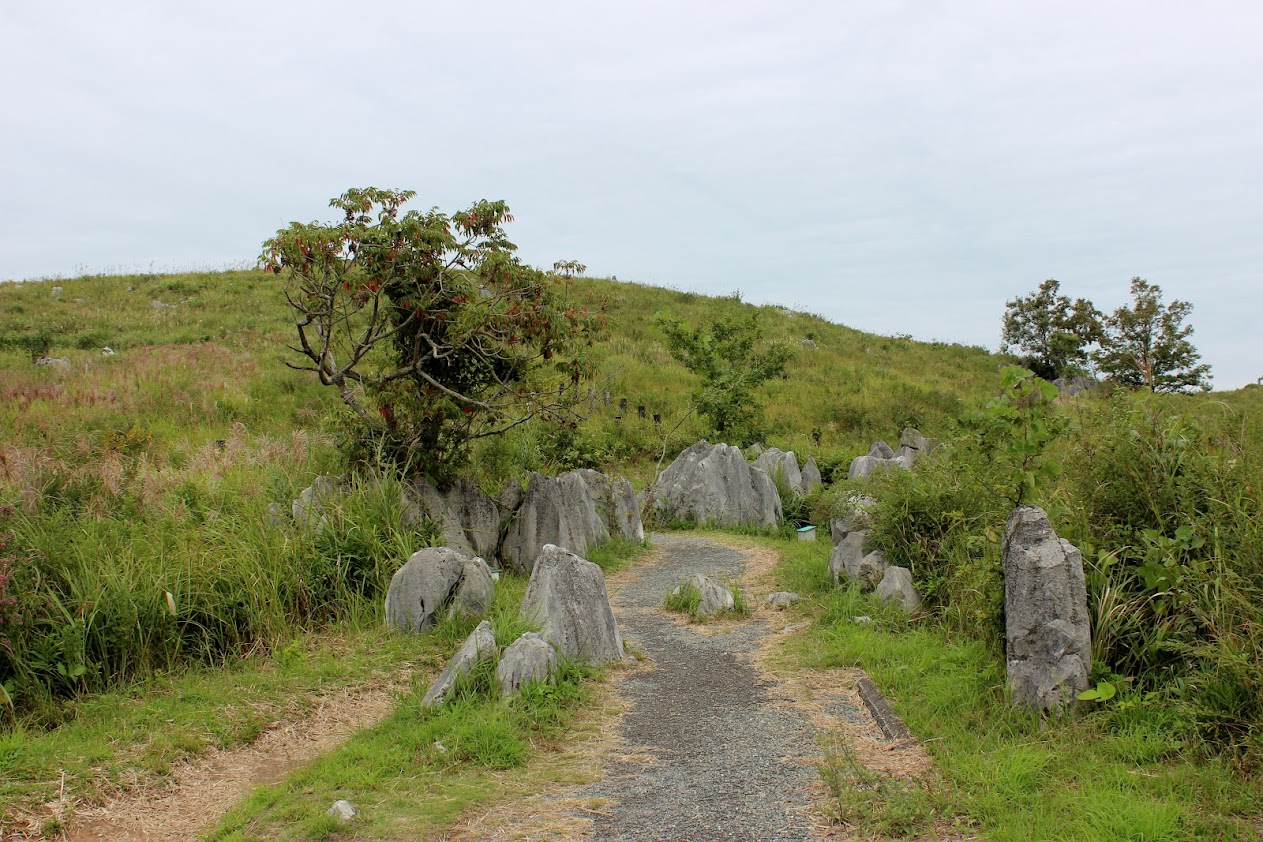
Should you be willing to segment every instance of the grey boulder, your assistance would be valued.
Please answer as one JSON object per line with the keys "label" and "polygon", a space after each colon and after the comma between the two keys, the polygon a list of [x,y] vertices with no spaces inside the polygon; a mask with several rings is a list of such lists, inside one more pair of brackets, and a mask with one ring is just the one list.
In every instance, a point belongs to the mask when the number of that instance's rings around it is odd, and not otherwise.
{"label": "grey boulder", "polygon": [[786,452],[773,447],[761,453],[753,465],[764,472],[777,483],[778,487],[784,487],[796,493],[802,493],[802,474],[794,451]]}
{"label": "grey boulder", "polygon": [[484,620],[477,626],[425,694],[421,702],[421,707],[432,708],[440,706],[452,696],[460,679],[472,672],[476,665],[482,661],[494,661],[499,654],[493,630],[489,622]]}
{"label": "grey boulder", "polygon": [[805,495],[811,494],[813,490],[823,484],[822,476],[814,457],[809,457],[808,461],[802,469],[802,478],[800,488],[801,492]]}
{"label": "grey boulder", "polygon": [[393,576],[385,600],[386,621],[389,626],[407,632],[414,633],[426,630],[433,626],[440,611],[449,605],[462,579],[469,557],[448,547],[419,549]]}
{"label": "grey boulder", "polygon": [[540,626],[542,637],[554,645],[563,657],[594,664],[617,662],[624,658],[623,642],[611,608],[601,568],[558,546],[546,544],[534,561],[530,579],[521,608],[522,617]]}
{"label": "grey boulder", "polygon": [[921,599],[913,584],[911,572],[908,568],[897,566],[888,566],[875,591],[877,597],[886,602],[896,601],[909,613],[913,612],[921,605]]}
{"label": "grey boulder", "polygon": [[556,651],[552,645],[537,633],[527,632],[503,650],[496,674],[502,696],[518,694],[524,686],[534,683],[551,683],[555,682]]}
{"label": "grey boulder", "polygon": [[775,485],[765,472],[747,462],[739,449],[722,443],[714,444],[702,440],[687,448],[658,477],[650,494],[656,511],[667,520],[682,520],[719,526],[748,526],[776,527],[782,516],[781,500]]}
{"label": "grey boulder", "polygon": [[797,603],[800,598],[799,594],[792,592],[775,592],[768,595],[766,602],[768,607],[780,610],[784,610]]}
{"label": "grey boulder", "polygon": [[331,476],[318,476],[313,480],[312,485],[302,490],[297,498],[291,503],[291,513],[294,521],[300,529],[314,533],[322,531],[328,526],[328,521],[324,508],[336,499],[341,490],[339,481]]}
{"label": "grey boulder", "polygon": [[874,590],[886,575],[889,565],[883,551],[876,549],[864,556],[859,563],[854,578],[865,592]]}
{"label": "grey boulder", "polygon": [[449,617],[476,617],[487,613],[494,598],[495,590],[495,579],[489,566],[481,556],[465,561],[459,582],[452,597],[449,613]]}
{"label": "grey boulder", "polygon": [[834,546],[830,560],[829,572],[831,580],[834,584],[840,584],[844,579],[858,582],[860,565],[865,556],[874,550],[870,534],[867,530],[853,530]]}
{"label": "grey boulder", "polygon": [[830,520],[830,529],[832,541],[836,545],[852,531],[867,529],[871,525],[872,513],[878,505],[878,501],[870,496],[858,494],[853,494],[847,500],[839,517]]}
{"label": "grey boulder", "polygon": [[698,617],[706,617],[735,609],[735,600],[731,591],[724,584],[702,574],[695,574],[687,579],[672,591],[672,595],[678,595],[686,587],[691,587],[697,591],[700,597],[697,612]]}
{"label": "grey boulder", "polygon": [[902,431],[899,442],[901,448],[906,447],[924,454],[930,453],[936,447],[936,442],[923,436],[917,428],[907,427]]}
{"label": "grey boulder", "polygon": [[546,545],[554,545],[580,555],[586,553],[588,548],[608,539],[609,531],[600,515],[588,484],[579,472],[573,471],[554,478],[531,473],[522,501],[513,518],[500,551],[501,560],[520,572],[530,572],[537,556]]}
{"label": "grey boulder", "polygon": [[1090,631],[1084,574],[1080,552],[1067,541],[1057,538],[1044,510],[1024,505],[1014,510],[1006,522],[1002,555],[1005,588],[1006,652],[1009,685],[1015,703],[1042,710],[1059,710],[1074,703],[1076,694],[1087,688],[1090,669]]}
{"label": "grey boulder", "polygon": [[592,469],[581,469],[576,472],[587,486],[599,516],[604,524],[609,535],[619,537],[639,543],[644,541],[645,535],[640,513],[640,507],[634,490],[627,479],[615,479]]}

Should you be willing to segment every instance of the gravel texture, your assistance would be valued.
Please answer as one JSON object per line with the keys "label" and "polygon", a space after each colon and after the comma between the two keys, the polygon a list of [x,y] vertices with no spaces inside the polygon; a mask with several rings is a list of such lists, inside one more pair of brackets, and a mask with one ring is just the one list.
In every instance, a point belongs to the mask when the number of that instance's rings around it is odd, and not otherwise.
{"label": "gravel texture", "polygon": [[744,567],[741,552],[697,538],[652,536],[663,553],[611,598],[625,638],[652,661],[652,668],[626,679],[619,688],[631,704],[619,727],[626,752],[651,758],[609,762],[605,777],[578,794],[610,799],[595,817],[594,837],[604,840],[799,840],[812,839],[806,814],[816,773],[809,760],[816,752],[811,726],[794,710],[772,704],[766,682],[749,662],[759,640],[772,632],[763,622],[752,619],[699,631],[669,619],[662,608],[666,594],[688,576],[699,572],[720,579],[737,579]]}

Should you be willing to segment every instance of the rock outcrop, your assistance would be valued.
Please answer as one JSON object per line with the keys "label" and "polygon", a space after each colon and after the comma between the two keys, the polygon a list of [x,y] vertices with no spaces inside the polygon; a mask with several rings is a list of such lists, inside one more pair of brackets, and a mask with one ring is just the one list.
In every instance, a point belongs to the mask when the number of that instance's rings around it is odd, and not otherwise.
{"label": "rock outcrop", "polygon": [[1006,651],[1009,685],[1015,702],[1043,710],[1058,710],[1073,703],[1077,693],[1087,688],[1090,669],[1090,632],[1084,574],[1080,552],[1071,544],[1056,536],[1044,510],[1026,505],[1015,509],[1006,522],[1002,558],[1005,583]]}
{"label": "rock outcrop", "polygon": [[452,696],[460,679],[470,673],[480,661],[494,661],[499,654],[493,630],[489,622],[484,620],[477,626],[425,694],[421,702],[421,707],[432,708],[440,706]]}
{"label": "rock outcrop", "polygon": [[869,528],[871,521],[871,514],[876,508],[878,504],[877,500],[867,495],[853,494],[848,498],[846,506],[841,515],[830,520],[830,530],[832,541],[835,545],[841,542],[850,532]]}
{"label": "rock outcrop", "polygon": [[556,651],[552,645],[537,633],[527,632],[503,650],[496,674],[502,697],[519,693],[525,685],[535,683],[551,683],[555,682]]}
{"label": "rock outcrop", "polygon": [[530,573],[536,558],[546,545],[556,545],[578,555],[586,553],[589,547],[608,539],[609,532],[598,511],[589,486],[578,472],[570,472],[557,477],[547,477],[537,473],[531,473],[520,507],[516,511],[500,550],[500,558],[518,572]]}
{"label": "rock outcrop", "polygon": [[914,428],[909,427],[904,429],[900,437],[900,448],[896,451],[885,442],[880,440],[874,443],[868,454],[853,459],[848,471],[848,479],[866,478],[880,471],[887,471],[899,469],[910,470],[918,456],[929,452],[935,447],[935,442],[922,436],[920,432]]}
{"label": "rock outcrop", "polygon": [[619,537],[639,543],[644,541],[645,535],[640,514],[640,506],[631,483],[625,479],[615,479],[592,469],[581,469],[577,472],[587,486],[592,497],[598,514],[611,537]]}
{"label": "rock outcrop", "polygon": [[541,627],[541,635],[565,657],[593,664],[616,662],[624,658],[623,642],[610,605],[601,568],[558,546],[546,544],[533,563],[531,576],[521,608],[521,615]]}
{"label": "rock outcrop", "polygon": [[465,573],[469,557],[449,547],[419,549],[393,576],[385,600],[386,621],[389,626],[406,632],[415,633],[431,628],[441,612],[451,604]]}
{"label": "rock outcrop", "polygon": [[796,454],[792,451],[782,451],[776,448],[771,448],[760,453],[753,465],[760,469],[776,482],[783,483],[786,488],[801,495],[808,495],[822,483],[822,477],[814,458],[809,458],[806,464],[800,468]]}
{"label": "rock outcrop", "polygon": [[748,526],[775,527],[780,523],[782,513],[780,497],[775,485],[765,472],[747,462],[738,448],[702,440],[687,448],[658,477],[652,489],[655,510],[665,519],[689,521],[720,526]]}

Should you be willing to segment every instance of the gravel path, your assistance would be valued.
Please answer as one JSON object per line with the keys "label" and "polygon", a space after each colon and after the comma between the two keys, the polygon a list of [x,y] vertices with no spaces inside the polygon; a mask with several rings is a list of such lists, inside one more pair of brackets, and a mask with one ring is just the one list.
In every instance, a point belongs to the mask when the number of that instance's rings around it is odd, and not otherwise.
{"label": "gravel path", "polygon": [[604,778],[578,794],[611,799],[595,817],[594,836],[603,840],[811,840],[807,816],[809,789],[817,777],[809,759],[816,753],[811,727],[798,712],[772,704],[767,684],[749,661],[760,639],[771,633],[764,623],[754,619],[701,631],[672,622],[661,609],[666,593],[691,574],[702,573],[721,579],[736,579],[745,568],[741,552],[698,538],[653,536],[653,542],[662,552],[613,595],[612,601],[623,635],[652,661],[653,667],[622,682],[619,691],[631,704],[619,727],[626,752],[647,755],[651,760],[617,760],[607,763]]}

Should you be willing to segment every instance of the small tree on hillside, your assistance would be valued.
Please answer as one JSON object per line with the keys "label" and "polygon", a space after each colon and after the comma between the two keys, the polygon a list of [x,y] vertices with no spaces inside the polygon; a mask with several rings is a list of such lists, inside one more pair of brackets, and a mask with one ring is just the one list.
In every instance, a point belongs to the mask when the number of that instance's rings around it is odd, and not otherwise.
{"label": "small tree on hillside", "polygon": [[1210,388],[1210,366],[1199,362],[1200,354],[1189,340],[1194,328],[1183,323],[1193,309],[1190,303],[1177,300],[1163,307],[1160,287],[1136,276],[1131,281],[1132,306],[1119,308],[1105,320],[1105,334],[1096,360],[1100,371],[1122,385],[1147,388],[1152,392],[1177,392]]}
{"label": "small tree on hillside", "polygon": [[760,436],[762,411],[754,395],[754,390],[772,377],[783,377],[792,352],[788,346],[776,343],[761,350],[755,350],[763,335],[755,312],[748,319],[738,318],[717,321],[708,328],[693,329],[683,322],[664,314],[658,314],[654,320],[666,336],[666,346],[671,355],[703,380],[700,387],[693,395],[693,406],[710,420],[716,432],[734,444],[744,445]]}
{"label": "small tree on hillside", "polygon": [[1040,377],[1051,380],[1080,372],[1089,359],[1088,346],[1100,341],[1102,334],[1101,315],[1090,301],[1081,298],[1074,301],[1059,293],[1060,285],[1055,279],[1048,279],[1034,292],[1007,302],[1003,321],[1002,349],[1020,356],[1025,364]]}
{"label": "small tree on hillside", "polygon": [[293,368],[313,372],[323,384],[335,387],[355,418],[351,437],[362,458],[373,451],[407,468],[445,479],[460,464],[473,440],[502,433],[535,417],[561,421],[573,419],[581,380],[591,372],[585,353],[604,324],[597,307],[574,300],[567,280],[583,266],[560,262],[548,273],[521,264],[502,227],[513,218],[504,202],[481,201],[454,214],[400,210],[415,192],[369,188],[351,190],[329,203],[344,216],[336,223],[294,223],[263,244],[262,266],[288,278],[287,298],[296,315],[297,345],[290,347],[306,360]]}

